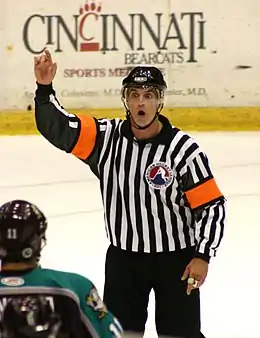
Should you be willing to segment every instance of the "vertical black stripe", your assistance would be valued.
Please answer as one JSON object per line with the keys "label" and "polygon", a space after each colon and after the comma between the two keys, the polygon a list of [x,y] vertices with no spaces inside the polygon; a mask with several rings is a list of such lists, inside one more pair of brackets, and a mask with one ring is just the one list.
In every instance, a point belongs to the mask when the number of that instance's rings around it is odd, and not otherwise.
{"label": "vertical black stripe", "polygon": [[139,145],[139,149],[137,161],[137,168],[134,183],[133,181],[134,187],[135,208],[136,216],[136,224],[139,242],[138,243],[138,251],[140,252],[144,252],[144,239],[143,226],[141,214],[141,201],[142,197],[140,193],[140,183],[143,178],[140,174],[140,170],[143,153],[144,147],[143,145]]}
{"label": "vertical black stripe", "polygon": [[[147,217],[149,228],[150,248],[150,250],[152,253],[156,252],[156,239],[155,230],[154,217],[152,213],[151,193],[150,193],[149,189],[150,185],[146,182],[145,197],[145,205],[148,211],[147,213]],[[152,146],[147,158],[147,164],[145,170],[146,170],[148,166],[152,163],[153,163],[154,156],[157,149],[157,147],[153,145]]]}
{"label": "vertical black stripe", "polygon": [[205,167],[205,168],[210,175],[211,173],[211,171],[208,158],[207,157],[204,153],[200,153],[199,155]]}
{"label": "vertical black stripe", "polygon": [[157,202],[158,216],[160,224],[160,229],[162,241],[162,247],[164,252],[168,252],[169,250],[169,245],[167,233],[166,228],[166,220],[165,218],[163,205],[160,201],[161,198],[159,189],[154,192],[157,197]]}
{"label": "vertical black stripe", "polygon": [[194,217],[192,217],[192,221],[194,221],[190,223],[192,224],[188,224],[187,216],[186,215],[185,208],[179,206],[178,210],[182,220],[183,226],[183,230],[185,242],[187,246],[191,246],[191,242],[189,233],[189,229],[190,225],[194,230],[195,228],[195,221]]}
{"label": "vertical black stripe", "polygon": [[[160,224],[160,228],[162,241],[162,247],[164,252],[169,252],[169,244],[167,232],[166,223],[167,221],[166,216],[164,213],[164,206],[162,202],[161,190],[155,190],[155,194],[157,198],[157,202],[158,216]],[[166,163],[166,158],[168,151],[168,147],[164,147],[163,151],[161,155],[160,161]],[[171,190],[169,185],[169,187],[165,190]],[[172,187],[172,182],[171,185]]]}
{"label": "vertical black stripe", "polygon": [[[178,234],[177,219],[177,217],[173,209],[171,208],[169,208],[170,214],[171,224],[172,232],[172,236],[174,240],[175,246],[175,247],[177,250],[181,248]],[[171,198],[172,190],[173,189],[167,189],[166,194],[166,196],[167,206],[172,205],[170,204],[174,203]]]}
{"label": "vertical black stripe", "polygon": [[[183,196],[181,179],[179,174],[176,170],[175,163],[175,159],[177,155],[176,151],[177,149],[177,148],[175,148],[171,155],[171,165],[175,173],[176,177],[174,177],[175,182],[173,182],[172,188],[167,190],[166,196],[167,200],[167,206],[169,206],[173,204],[179,205],[183,205],[182,200],[182,194]],[[176,213],[172,206],[168,209],[170,210],[170,214],[172,227],[172,236],[174,240],[176,250],[180,250],[181,248],[181,244],[179,236],[178,221]],[[187,139],[186,137],[182,137],[182,138],[179,143],[178,141],[178,148],[179,152],[181,148],[184,143]],[[172,197],[172,190],[175,189],[175,199],[173,202]],[[183,224],[184,221],[183,218],[181,218]],[[177,181],[177,184],[174,183]]]}
{"label": "vertical black stripe", "polygon": [[199,236],[202,240],[204,237],[205,230],[208,223],[208,220],[209,216],[204,210],[202,213],[201,225],[199,235]]}
{"label": "vertical black stripe", "polygon": [[219,218],[219,209],[217,204],[216,206],[212,207],[214,212],[213,213],[213,217],[211,221],[206,225],[208,226],[204,228],[210,227],[209,236],[208,242],[206,243],[205,247],[205,251],[208,255],[209,254],[209,250],[213,242],[214,242],[216,229],[216,224]]}
{"label": "vertical black stripe", "polygon": [[[118,189],[117,190],[117,195],[115,209],[113,212],[115,212],[115,229],[116,245],[120,247],[121,245],[120,241],[121,231],[125,231],[126,224],[123,224],[122,219],[122,197],[120,189],[119,181],[116,177]],[[115,170],[117,174],[120,172],[120,167],[122,152],[123,138],[121,137],[118,142],[119,142],[116,156],[115,161]]]}
{"label": "vertical black stripe", "polygon": [[133,148],[133,144],[132,142],[128,142],[125,157],[125,161],[124,165],[125,175],[124,189],[124,193],[123,197],[124,197],[126,211],[127,225],[127,229],[122,229],[122,231],[127,231],[126,248],[126,250],[132,251],[133,233],[132,224],[130,214],[131,212],[135,212],[134,210],[130,210],[129,193],[129,180],[128,182],[129,176],[128,178],[129,170],[131,165]]}
{"label": "vertical black stripe", "polygon": [[216,248],[218,248],[223,237],[224,231],[225,220],[226,214],[224,204],[225,203],[223,199],[218,205],[219,209],[223,210],[222,211],[222,216],[220,220],[219,219],[219,223],[221,228],[219,239],[216,245]]}

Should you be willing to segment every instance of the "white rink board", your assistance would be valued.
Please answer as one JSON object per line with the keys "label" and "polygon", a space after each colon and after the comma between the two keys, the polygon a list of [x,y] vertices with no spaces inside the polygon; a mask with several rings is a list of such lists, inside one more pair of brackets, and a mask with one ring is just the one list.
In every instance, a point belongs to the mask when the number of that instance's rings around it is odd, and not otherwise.
{"label": "white rink board", "polygon": [[139,64],[152,64],[162,69],[168,83],[166,106],[251,106],[259,104],[260,51],[258,41],[260,26],[259,0],[238,0],[234,3],[223,0],[216,1],[208,0],[159,0],[147,1],[134,0],[125,2],[118,0],[89,1],[89,6],[84,8],[84,1],[63,0],[61,5],[59,0],[47,0],[43,2],[28,0],[18,5],[16,0],[2,0],[0,33],[3,49],[1,53],[1,74],[5,81],[5,90],[0,92],[0,109],[24,109],[32,100],[35,84],[33,73],[33,56],[40,52],[47,45],[58,64],[58,72],[55,82],[57,93],[66,108],[122,108],[119,96],[122,77],[133,67]]}
{"label": "white rink board", "polygon": [[[259,259],[260,255],[259,239],[260,199],[260,146],[259,141],[260,133],[195,133],[193,134],[207,153],[217,180],[228,201],[228,221],[222,246],[217,257],[212,260],[207,281],[201,290],[202,296],[202,325],[204,334],[208,338],[259,338],[259,310],[260,298],[257,281],[260,277]],[[81,161],[56,149],[40,136],[29,137],[0,137],[1,174],[0,179],[0,204],[15,198],[23,198],[34,202],[43,210],[49,218],[48,241],[43,253],[42,263],[44,267],[68,270],[83,274],[92,279],[102,294],[104,278],[104,259],[108,243],[106,239],[98,181]],[[154,302],[152,293],[147,326],[146,338],[156,337],[154,326]]]}

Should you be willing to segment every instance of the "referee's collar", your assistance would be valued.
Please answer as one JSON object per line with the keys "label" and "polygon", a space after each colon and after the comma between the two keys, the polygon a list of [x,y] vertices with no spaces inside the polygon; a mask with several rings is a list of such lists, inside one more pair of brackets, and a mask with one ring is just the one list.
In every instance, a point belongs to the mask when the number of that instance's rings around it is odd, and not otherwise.
{"label": "referee's collar", "polygon": [[161,123],[162,123],[162,127],[161,131],[157,135],[150,139],[139,140],[135,139],[131,129],[131,124],[129,120],[130,119],[125,120],[122,127],[121,132],[122,130],[122,135],[129,139],[135,140],[137,142],[143,144],[148,143],[167,144],[171,142],[172,136],[172,128],[173,128],[169,121],[165,116],[159,114],[158,118]]}

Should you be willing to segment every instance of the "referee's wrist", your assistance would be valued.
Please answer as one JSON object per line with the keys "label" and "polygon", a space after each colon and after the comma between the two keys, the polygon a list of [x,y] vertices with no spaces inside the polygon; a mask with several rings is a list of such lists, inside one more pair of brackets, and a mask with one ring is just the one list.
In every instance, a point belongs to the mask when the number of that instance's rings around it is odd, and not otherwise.
{"label": "referee's wrist", "polygon": [[194,257],[197,258],[199,258],[207,262],[208,263],[210,262],[210,258],[211,258],[209,255],[197,252],[196,252]]}
{"label": "referee's wrist", "polygon": [[52,83],[48,84],[44,85],[46,84],[41,84],[37,82],[36,81],[37,89],[37,93],[41,95],[49,95],[54,93],[54,91]]}

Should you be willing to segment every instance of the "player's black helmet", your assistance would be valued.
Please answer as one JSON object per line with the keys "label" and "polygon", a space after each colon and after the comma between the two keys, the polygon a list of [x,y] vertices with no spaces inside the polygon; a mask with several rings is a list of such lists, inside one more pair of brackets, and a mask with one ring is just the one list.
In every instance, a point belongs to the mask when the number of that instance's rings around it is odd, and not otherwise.
{"label": "player's black helmet", "polygon": [[10,299],[5,307],[2,315],[1,326],[2,334],[3,338],[45,338],[49,337],[53,338],[58,336],[57,335],[61,326],[61,318],[52,308],[48,300],[43,296],[24,296],[20,297],[15,297]]}
{"label": "player's black helmet", "polygon": [[158,68],[151,66],[138,66],[134,68],[133,68],[128,75],[128,76],[123,79],[122,86],[122,88],[124,94],[124,89],[129,88],[135,87],[136,88],[148,88],[148,87],[157,89],[161,91],[164,91],[167,87],[167,86],[162,73]]}
{"label": "player's black helmet", "polygon": [[46,239],[45,234],[47,226],[47,221],[43,213],[38,208],[38,207],[31,203],[23,200],[14,200],[4,204],[0,208],[0,259],[2,260],[2,264],[9,263],[29,261],[35,258],[39,258],[43,243]]}

